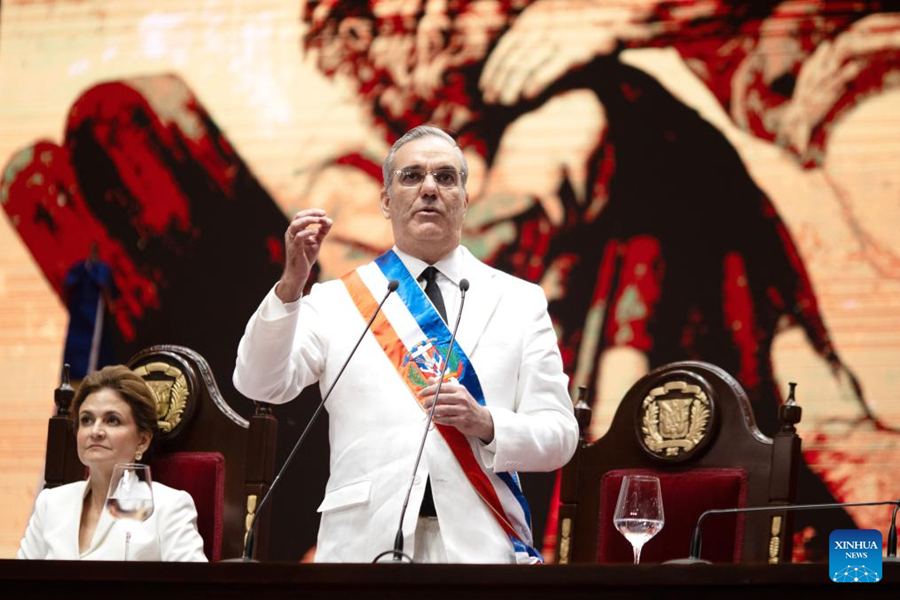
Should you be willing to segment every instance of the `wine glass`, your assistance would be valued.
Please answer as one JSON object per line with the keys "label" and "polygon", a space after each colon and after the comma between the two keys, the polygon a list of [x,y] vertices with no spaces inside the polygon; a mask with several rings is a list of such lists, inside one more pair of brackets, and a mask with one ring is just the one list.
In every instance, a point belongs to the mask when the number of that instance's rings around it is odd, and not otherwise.
{"label": "wine glass", "polygon": [[613,519],[615,527],[629,542],[633,548],[635,565],[639,564],[641,548],[664,527],[664,517],[659,478],[652,476],[638,475],[624,476]]}
{"label": "wine glass", "polygon": [[[154,507],[150,467],[146,465],[133,463],[115,464],[106,501],[106,506],[113,519],[127,519],[140,522],[146,521],[153,513]],[[129,545],[132,532],[126,531],[124,561],[128,560]]]}

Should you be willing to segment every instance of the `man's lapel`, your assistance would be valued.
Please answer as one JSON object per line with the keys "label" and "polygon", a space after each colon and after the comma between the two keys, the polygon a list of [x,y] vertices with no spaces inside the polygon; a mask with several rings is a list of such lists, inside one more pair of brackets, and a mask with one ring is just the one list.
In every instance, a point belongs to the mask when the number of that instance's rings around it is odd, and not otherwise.
{"label": "man's lapel", "polygon": [[478,260],[466,250],[464,276],[470,281],[470,288],[466,295],[466,300],[457,335],[457,341],[466,353],[471,356],[492,315],[496,309],[503,290],[496,280],[496,272]]}

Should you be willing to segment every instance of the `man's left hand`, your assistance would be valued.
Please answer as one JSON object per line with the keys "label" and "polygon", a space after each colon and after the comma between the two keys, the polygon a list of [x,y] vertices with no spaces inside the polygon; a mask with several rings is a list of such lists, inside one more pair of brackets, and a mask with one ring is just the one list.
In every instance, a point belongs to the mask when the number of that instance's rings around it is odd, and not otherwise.
{"label": "man's left hand", "polygon": [[[491,442],[494,437],[494,431],[493,420],[489,411],[477,402],[463,385],[454,380],[449,380],[442,383],[434,415],[434,421],[439,424],[453,426],[464,434],[477,437],[486,444]],[[431,385],[423,389],[418,393],[419,397],[425,399],[423,406],[426,411],[430,410],[434,401],[434,395],[437,389],[437,380],[432,380]]]}

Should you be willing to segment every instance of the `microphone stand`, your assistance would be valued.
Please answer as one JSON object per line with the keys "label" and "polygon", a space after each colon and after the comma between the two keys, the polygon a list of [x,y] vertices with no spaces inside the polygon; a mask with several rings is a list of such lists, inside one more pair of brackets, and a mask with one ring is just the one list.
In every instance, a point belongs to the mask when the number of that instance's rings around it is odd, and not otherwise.
{"label": "microphone stand", "polygon": [[[713,509],[703,512],[698,519],[691,540],[689,557],[667,561],[663,564],[711,564],[711,561],[700,559],[701,547],[701,524],[708,515],[762,512],[771,512],[794,511],[827,509],[862,506],[894,505],[893,517],[895,517],[900,506],[900,499],[890,501],[882,501],[851,503],[806,504],[775,506],[723,509]],[[891,528],[893,535],[893,551],[891,543],[891,531],[888,536],[888,557],[896,557],[896,525],[892,516]]]}
{"label": "microphone stand", "polygon": [[459,285],[461,294],[460,305],[455,325],[450,340],[446,356],[441,369],[432,406],[429,411],[425,430],[418,451],[410,481],[402,507],[399,526],[394,541],[394,547],[377,555],[373,560],[373,564],[378,563],[381,558],[391,554],[393,562],[403,562],[404,557],[409,563],[415,563],[411,556],[403,552],[404,541],[403,536],[403,524],[418,468],[424,449],[427,437],[430,430],[444,376],[449,363],[449,359],[461,319],[466,293],[469,288],[469,283],[467,279],[461,279]]}
{"label": "microphone stand", "polygon": [[388,290],[369,320],[364,330],[345,361],[333,382],[321,400],[304,430],[299,438],[259,504],[248,529],[243,556],[238,559],[228,559],[220,562],[255,562],[252,556],[255,539],[256,524],[260,514],[287,468],[292,462],[299,449],[316,421],[324,406],[367,332],[369,331],[373,323],[389,296],[399,287],[399,283],[395,278],[388,282]]}
{"label": "microphone stand", "polygon": [[887,545],[887,555],[883,560],[883,562],[900,562],[900,559],[897,555],[897,549],[898,539],[896,521],[897,514],[900,509],[900,500],[896,500],[896,505],[892,513],[891,524],[888,532]]}

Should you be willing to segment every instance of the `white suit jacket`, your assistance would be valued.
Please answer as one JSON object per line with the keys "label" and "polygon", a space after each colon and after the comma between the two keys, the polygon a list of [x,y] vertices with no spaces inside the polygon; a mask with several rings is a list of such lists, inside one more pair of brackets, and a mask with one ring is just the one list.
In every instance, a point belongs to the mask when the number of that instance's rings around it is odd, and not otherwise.
{"label": "white suit jacket", "polygon": [[124,559],[126,532],[131,532],[128,561],[164,561],[203,562],[207,561],[203,548],[203,541],[196,527],[197,514],[193,500],[188,493],[153,482],[154,512],[145,522],[114,519],[105,509],[101,515],[89,546],[83,554],[79,548],[79,533],[84,496],[87,490],[87,481],[80,481],[39,492],[33,514],[17,554],[19,559],[88,560],[108,560],[119,561]]}
{"label": "white suit jacket", "polygon": [[[464,249],[464,277],[471,281],[457,338],[478,374],[496,432],[492,452],[474,438],[470,443],[490,478],[495,472],[556,470],[572,458],[579,434],[557,344],[541,288],[486,266]],[[370,331],[366,336],[325,406],[329,413],[330,475],[322,505],[316,560],[320,562],[369,562],[379,553],[392,548],[402,505],[427,417]],[[239,346],[233,382],[240,392],[256,401],[283,403],[295,397],[306,386],[318,380],[323,394],[330,386],[366,324],[340,280],[315,285],[296,310],[270,321],[261,314],[267,302],[279,302],[272,291],[251,319]],[[443,541],[449,562],[516,562],[510,540],[472,487],[439,431],[430,432],[404,524],[404,550],[412,556],[415,528],[426,481],[430,477]],[[395,293],[387,302],[401,300]]]}

